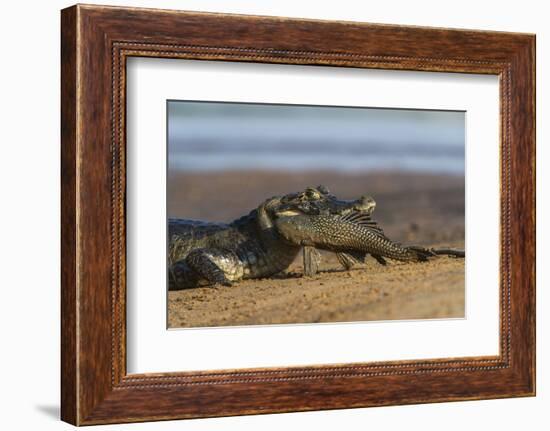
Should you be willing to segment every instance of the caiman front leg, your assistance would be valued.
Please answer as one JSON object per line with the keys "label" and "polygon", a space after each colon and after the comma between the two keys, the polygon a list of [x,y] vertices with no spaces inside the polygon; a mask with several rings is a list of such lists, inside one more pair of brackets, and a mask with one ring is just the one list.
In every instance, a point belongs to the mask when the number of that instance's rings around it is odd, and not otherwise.
{"label": "caiman front leg", "polygon": [[244,271],[242,263],[236,254],[230,250],[201,248],[191,251],[186,258],[186,262],[199,276],[212,284],[218,284],[226,286],[231,286],[233,282],[242,279]]}
{"label": "caiman front leg", "polygon": [[192,251],[183,259],[173,264],[170,269],[170,278],[169,289],[172,290],[203,286],[216,285],[231,286],[233,282],[242,279],[244,272],[243,265],[237,255],[231,251],[222,249],[210,248],[200,248]]}
{"label": "caiman front leg", "polygon": [[311,277],[315,275],[318,271],[321,258],[319,251],[315,247],[309,246],[303,246],[303,257],[304,277]]}

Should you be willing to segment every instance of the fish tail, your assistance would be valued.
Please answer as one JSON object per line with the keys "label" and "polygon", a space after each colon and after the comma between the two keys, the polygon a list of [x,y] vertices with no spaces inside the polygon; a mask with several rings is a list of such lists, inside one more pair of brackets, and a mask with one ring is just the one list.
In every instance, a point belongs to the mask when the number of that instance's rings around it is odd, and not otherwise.
{"label": "fish tail", "polygon": [[411,260],[416,261],[427,261],[432,257],[436,256],[436,254],[433,250],[427,249],[423,247],[417,246],[408,246],[407,249],[410,253]]}
{"label": "fish tail", "polygon": [[465,250],[460,249],[448,248],[434,248],[430,250],[435,254],[438,255],[446,255],[452,257],[460,258],[464,258],[465,256]]}

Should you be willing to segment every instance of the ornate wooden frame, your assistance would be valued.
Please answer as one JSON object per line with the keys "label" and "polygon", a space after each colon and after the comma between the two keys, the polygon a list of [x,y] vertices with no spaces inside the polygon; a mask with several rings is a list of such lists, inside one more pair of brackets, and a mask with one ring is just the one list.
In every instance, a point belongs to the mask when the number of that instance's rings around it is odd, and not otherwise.
{"label": "ornate wooden frame", "polygon": [[[173,11],[76,5],[62,11],[61,43],[62,47],[62,327],[61,417],[66,421],[77,425],[214,416],[358,407],[535,395],[535,35],[473,31]],[[501,341],[500,356],[280,368],[127,375],[125,361],[125,66],[127,57],[136,56],[351,67],[492,74],[500,76],[501,136]]]}

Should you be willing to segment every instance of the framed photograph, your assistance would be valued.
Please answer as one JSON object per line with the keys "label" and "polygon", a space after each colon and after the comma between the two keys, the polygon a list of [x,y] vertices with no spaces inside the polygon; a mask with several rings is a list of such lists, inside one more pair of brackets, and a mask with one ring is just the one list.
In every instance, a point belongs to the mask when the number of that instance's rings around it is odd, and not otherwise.
{"label": "framed photograph", "polygon": [[81,425],[527,396],[535,395],[535,35],[523,34],[81,5],[62,10],[62,155],[62,420]]}

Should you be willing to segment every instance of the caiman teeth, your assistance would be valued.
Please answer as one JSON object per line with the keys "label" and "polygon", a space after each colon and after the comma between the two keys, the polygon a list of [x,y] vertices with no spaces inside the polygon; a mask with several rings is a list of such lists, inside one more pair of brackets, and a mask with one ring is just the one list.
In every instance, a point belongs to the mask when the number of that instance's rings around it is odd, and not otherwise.
{"label": "caiman teeth", "polygon": [[302,215],[303,213],[299,211],[295,210],[284,210],[286,211],[279,212],[276,214],[280,217],[288,217]]}

